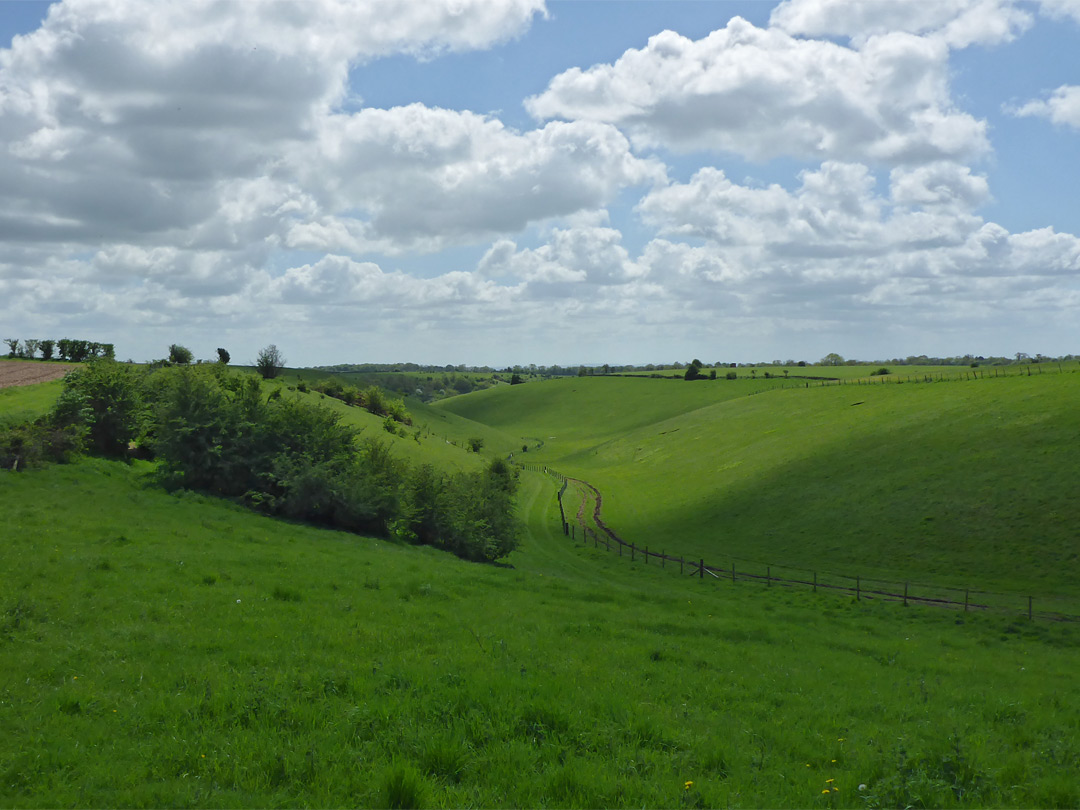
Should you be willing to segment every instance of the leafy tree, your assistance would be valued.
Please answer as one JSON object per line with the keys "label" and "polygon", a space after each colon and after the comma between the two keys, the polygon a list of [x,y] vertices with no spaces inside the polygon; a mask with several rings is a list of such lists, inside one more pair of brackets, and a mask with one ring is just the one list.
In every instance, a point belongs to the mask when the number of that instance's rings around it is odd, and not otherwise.
{"label": "leafy tree", "polygon": [[4,339],[4,342],[8,345],[9,349],[8,358],[16,358],[20,344],[20,339]]}
{"label": "leafy tree", "polygon": [[72,362],[82,362],[86,360],[90,352],[90,345],[88,341],[84,340],[73,339],[67,341],[67,359]]}
{"label": "leafy tree", "polygon": [[830,353],[821,359],[820,365],[825,366],[838,366],[843,365],[845,361],[843,357],[836,353]]}
{"label": "leafy tree", "polygon": [[25,356],[32,359],[37,352],[40,345],[40,340],[32,339],[26,339],[23,341]]}
{"label": "leafy tree", "polygon": [[178,344],[173,344],[169,346],[169,362],[176,365],[187,365],[191,363],[193,359],[193,354],[190,349]]}
{"label": "leafy tree", "polygon": [[387,414],[387,405],[384,393],[381,389],[374,385],[369,387],[364,391],[362,396],[364,408],[371,413],[378,416],[383,416]]}
{"label": "leafy tree", "polygon": [[684,375],[684,379],[690,381],[699,379],[703,376],[701,373],[702,364],[700,360],[694,359],[687,367]]}
{"label": "leafy tree", "polygon": [[47,361],[52,359],[56,342],[51,339],[43,339],[39,341],[39,347],[42,354],[42,359]]}
{"label": "leafy tree", "polygon": [[516,373],[512,375],[510,382],[511,385],[518,385],[524,383],[522,376]]}
{"label": "leafy tree", "polygon": [[139,374],[133,367],[106,359],[99,359],[68,373],[64,379],[64,388],[55,410],[57,424],[63,427],[81,425],[86,429],[89,447],[98,454],[109,456],[123,456],[127,451],[130,443],[139,433],[142,404]]}
{"label": "leafy tree", "polygon": [[224,365],[228,365],[231,358],[230,353],[226,349],[222,348],[217,348],[218,361]]}
{"label": "leafy tree", "polygon": [[276,378],[284,367],[285,363],[284,357],[275,344],[271,344],[259,351],[256,362],[256,368],[264,379],[272,379]]}
{"label": "leafy tree", "polygon": [[471,437],[468,441],[471,450],[475,453],[479,453],[482,449],[484,445],[484,439],[480,437]]}
{"label": "leafy tree", "polygon": [[447,480],[441,499],[443,526],[436,544],[464,558],[479,561],[493,561],[508,555],[518,545],[518,525],[513,516],[513,497],[517,484],[516,473],[502,459],[495,459],[483,472],[457,475]]}

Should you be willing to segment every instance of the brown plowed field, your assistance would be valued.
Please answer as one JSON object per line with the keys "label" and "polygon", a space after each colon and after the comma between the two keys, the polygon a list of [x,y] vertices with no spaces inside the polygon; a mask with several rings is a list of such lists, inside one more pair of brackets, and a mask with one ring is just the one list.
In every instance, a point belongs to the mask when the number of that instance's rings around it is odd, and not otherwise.
{"label": "brown plowed field", "polygon": [[23,385],[29,385],[62,378],[74,366],[66,364],[50,363],[21,362],[0,360],[0,388]]}

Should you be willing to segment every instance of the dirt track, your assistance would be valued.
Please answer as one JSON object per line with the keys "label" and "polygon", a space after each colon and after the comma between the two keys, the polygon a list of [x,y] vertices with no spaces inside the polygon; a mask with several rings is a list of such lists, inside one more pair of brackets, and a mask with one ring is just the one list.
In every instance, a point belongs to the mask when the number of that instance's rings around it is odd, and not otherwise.
{"label": "dirt track", "polygon": [[28,362],[0,360],[0,388],[23,385],[29,385],[62,378],[74,366],[66,364],[39,362]]}

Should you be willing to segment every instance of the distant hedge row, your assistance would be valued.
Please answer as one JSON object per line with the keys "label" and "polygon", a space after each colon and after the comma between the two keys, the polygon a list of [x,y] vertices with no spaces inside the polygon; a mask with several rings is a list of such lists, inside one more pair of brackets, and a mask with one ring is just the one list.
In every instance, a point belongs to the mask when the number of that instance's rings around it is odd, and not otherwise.
{"label": "distant hedge row", "polygon": [[394,421],[408,425],[413,424],[402,400],[389,399],[380,387],[373,385],[363,390],[351,385],[344,385],[337,379],[321,379],[311,384],[301,381],[297,386],[297,390],[304,392],[311,390],[342,401],[349,405],[361,407],[377,416],[388,416]]}
{"label": "distant hedge row", "polygon": [[48,339],[4,339],[8,347],[8,358],[22,358],[33,359],[40,353],[40,359],[47,360],[57,359],[69,362],[83,362],[90,359],[100,358],[115,359],[114,344],[83,340],[63,339],[58,340]]}

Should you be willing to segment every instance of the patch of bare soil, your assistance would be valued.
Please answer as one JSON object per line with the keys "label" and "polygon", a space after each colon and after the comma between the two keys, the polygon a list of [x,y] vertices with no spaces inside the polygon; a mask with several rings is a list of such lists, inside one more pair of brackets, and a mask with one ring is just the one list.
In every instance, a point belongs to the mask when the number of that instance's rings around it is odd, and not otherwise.
{"label": "patch of bare soil", "polygon": [[0,388],[23,385],[30,385],[49,381],[61,378],[75,366],[69,364],[24,362],[0,360]]}

